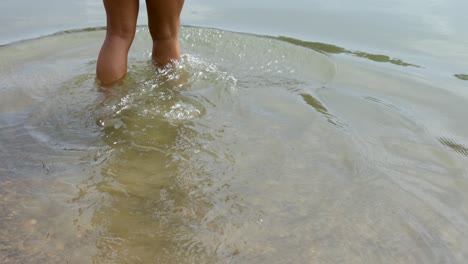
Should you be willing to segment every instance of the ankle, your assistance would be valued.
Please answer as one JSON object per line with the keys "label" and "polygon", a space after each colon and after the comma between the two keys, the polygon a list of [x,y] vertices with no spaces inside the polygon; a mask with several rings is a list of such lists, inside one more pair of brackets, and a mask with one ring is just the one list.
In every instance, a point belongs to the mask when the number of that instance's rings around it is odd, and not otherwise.
{"label": "ankle", "polygon": [[153,60],[157,66],[161,67],[166,65],[176,60],[180,60],[180,53],[179,42],[178,38],[170,38],[172,39],[154,40],[153,43],[153,52],[152,56]]}

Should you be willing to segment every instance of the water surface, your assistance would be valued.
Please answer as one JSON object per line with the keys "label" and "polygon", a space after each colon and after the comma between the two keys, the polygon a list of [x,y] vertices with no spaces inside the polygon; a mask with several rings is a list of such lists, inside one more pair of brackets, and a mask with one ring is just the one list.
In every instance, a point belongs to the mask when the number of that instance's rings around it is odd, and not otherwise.
{"label": "water surface", "polygon": [[[456,56],[429,55],[422,48],[418,54],[407,50],[409,42],[377,44],[389,40],[381,37],[372,24],[338,38],[338,22],[327,19],[323,31],[292,25],[301,15],[322,14],[341,14],[371,20],[386,9],[386,18],[405,13],[383,5],[335,6],[303,3],[287,8],[278,2],[231,5],[199,1],[187,6],[185,20],[204,27],[182,27],[181,38],[183,58],[175,67],[157,70],[150,64],[150,37],[146,27],[139,27],[129,61],[129,73],[124,83],[112,91],[104,91],[95,85],[95,61],[105,32],[100,29],[77,30],[0,46],[0,262],[5,263],[465,263],[468,258],[468,166],[468,126],[465,121],[468,93],[461,52]],[[452,47],[463,43],[462,27],[446,26],[454,30],[441,42]],[[423,8],[460,18],[458,10],[439,8],[449,3],[435,2]],[[439,35],[435,29],[407,22],[424,30],[415,39]],[[291,23],[275,29],[273,19],[291,18]],[[252,33],[248,34],[208,28],[216,23],[222,28]],[[22,34],[7,30],[6,39],[21,38]],[[36,37],[54,28],[44,26],[44,31],[31,30]],[[359,30],[366,32],[366,42],[359,39]],[[18,5],[8,1],[1,4],[12,8]],[[76,22],[62,24],[61,31]],[[414,14],[415,6],[407,12]]]}

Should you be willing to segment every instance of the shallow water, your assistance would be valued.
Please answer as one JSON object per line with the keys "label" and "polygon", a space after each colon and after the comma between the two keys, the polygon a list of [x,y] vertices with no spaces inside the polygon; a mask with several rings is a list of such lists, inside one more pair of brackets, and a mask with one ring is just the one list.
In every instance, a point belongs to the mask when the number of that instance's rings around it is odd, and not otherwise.
{"label": "shallow water", "polygon": [[466,115],[468,95],[465,82],[457,79],[428,79],[413,62],[378,54],[352,51],[324,43],[237,33],[196,27],[183,27],[181,41],[184,58],[176,67],[156,71],[148,62],[150,37],[146,28],[140,27],[130,57],[128,77],[122,85],[110,92],[101,91],[94,83],[95,57],[104,35],[102,30],[74,31],[0,47],[0,238],[0,262],[5,263],[465,263],[468,258],[468,145]]}

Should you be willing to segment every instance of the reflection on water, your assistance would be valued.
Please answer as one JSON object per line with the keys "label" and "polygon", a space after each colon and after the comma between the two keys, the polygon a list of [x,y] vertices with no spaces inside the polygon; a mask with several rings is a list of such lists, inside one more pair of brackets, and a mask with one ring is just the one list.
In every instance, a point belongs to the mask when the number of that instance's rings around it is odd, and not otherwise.
{"label": "reflection on water", "polygon": [[[131,53],[128,78],[116,89],[104,92],[94,85],[95,59],[105,32],[96,28],[69,32],[0,48],[0,92],[4,95],[0,100],[0,263],[380,263],[465,263],[467,258],[468,208],[466,125],[464,121],[465,98],[407,75],[383,70],[377,64],[331,57],[319,52],[351,53],[332,46],[317,46],[296,40],[268,38],[194,27],[183,27],[180,44],[185,52],[180,64],[158,71],[149,63],[150,37],[147,28],[139,28]],[[398,60],[382,57],[383,61],[400,65]]]}
{"label": "reflection on water", "polygon": [[328,122],[329,122],[334,125],[339,126],[340,126],[335,120],[334,122],[335,117],[329,113],[326,107],[319,101],[309,94],[301,94],[301,96],[305,102],[318,112],[322,114],[327,118]]}
{"label": "reflection on water", "polygon": [[175,70],[170,68],[154,73],[152,66],[145,63],[132,67],[133,74],[126,83],[106,99],[98,109],[98,122],[103,129],[103,140],[108,146],[98,159],[105,160],[100,168],[99,176],[94,176],[82,183],[81,192],[75,201],[90,200],[98,193],[102,198],[99,208],[92,208],[91,226],[99,228],[96,244],[98,251],[92,260],[99,263],[129,263],[153,261],[159,263],[216,263],[214,241],[204,241],[197,238],[198,233],[220,232],[216,226],[222,218],[208,221],[208,212],[212,206],[211,195],[217,190],[213,188],[213,180],[224,181],[212,168],[220,169],[228,165],[220,156],[229,154],[210,150],[208,146],[215,136],[195,121],[210,114],[207,108],[212,108],[210,94],[231,98],[236,79],[216,71],[215,67],[190,57],[185,57]]}
{"label": "reflection on water", "polygon": [[420,66],[413,64],[408,63],[403,61],[399,59],[391,58],[389,56],[380,54],[372,54],[360,51],[353,51],[340,47],[330,44],[323,43],[317,42],[312,42],[304,41],[288,37],[280,36],[278,39],[297,45],[312,49],[321,52],[333,54],[348,54],[378,62],[390,63],[395,65],[404,66],[420,67]]}
{"label": "reflection on water", "polygon": [[455,74],[454,76],[459,79],[462,80],[468,80],[468,75],[466,74]]}
{"label": "reflection on water", "polygon": [[439,141],[444,145],[450,148],[456,152],[465,156],[468,156],[468,147],[465,146],[453,140],[445,138],[440,138]]}

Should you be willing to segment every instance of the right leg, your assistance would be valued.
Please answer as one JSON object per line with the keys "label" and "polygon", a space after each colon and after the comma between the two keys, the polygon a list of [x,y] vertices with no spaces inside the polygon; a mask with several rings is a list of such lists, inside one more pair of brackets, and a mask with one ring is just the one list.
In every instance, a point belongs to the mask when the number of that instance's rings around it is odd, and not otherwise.
{"label": "right leg", "polygon": [[174,60],[180,59],[180,52],[178,35],[180,23],[180,14],[185,0],[146,0],[147,7],[149,28],[153,41],[153,50],[152,57],[153,61],[158,67],[162,67],[168,64]]}
{"label": "right leg", "polygon": [[97,70],[96,68],[97,79],[105,86],[110,86],[122,80],[126,74],[127,70],[127,62],[128,52],[133,41],[135,33],[139,6],[139,0],[104,0],[104,4],[107,17],[107,30],[106,37],[100,52],[97,63]]}

